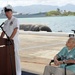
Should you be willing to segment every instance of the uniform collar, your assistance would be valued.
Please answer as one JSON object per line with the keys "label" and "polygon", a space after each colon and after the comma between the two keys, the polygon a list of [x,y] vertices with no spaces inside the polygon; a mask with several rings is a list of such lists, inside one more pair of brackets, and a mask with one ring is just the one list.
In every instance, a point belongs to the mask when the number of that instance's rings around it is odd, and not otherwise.
{"label": "uniform collar", "polygon": [[75,47],[70,50],[67,48],[69,47],[66,47],[68,51],[71,51],[75,50]]}
{"label": "uniform collar", "polygon": [[10,20],[8,18],[8,21],[11,21],[14,17],[13,15]]}

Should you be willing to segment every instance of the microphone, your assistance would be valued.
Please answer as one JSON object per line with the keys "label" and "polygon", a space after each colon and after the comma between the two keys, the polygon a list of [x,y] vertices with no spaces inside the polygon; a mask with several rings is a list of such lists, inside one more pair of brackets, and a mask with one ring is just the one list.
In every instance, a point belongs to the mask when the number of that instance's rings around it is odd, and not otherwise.
{"label": "microphone", "polygon": [[4,21],[0,26],[1,28],[3,24],[4,26]]}

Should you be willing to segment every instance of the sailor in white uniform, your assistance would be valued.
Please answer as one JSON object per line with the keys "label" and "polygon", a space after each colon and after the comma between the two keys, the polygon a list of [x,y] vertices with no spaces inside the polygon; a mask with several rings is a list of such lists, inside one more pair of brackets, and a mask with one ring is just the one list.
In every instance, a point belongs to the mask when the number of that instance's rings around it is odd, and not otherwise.
{"label": "sailor in white uniform", "polygon": [[[9,18],[5,21],[3,29],[4,29],[4,30],[10,38],[11,39],[15,40],[14,41],[14,47],[15,53],[15,57],[16,71],[16,75],[21,75],[21,69],[20,62],[20,58],[18,53],[19,51],[18,52],[19,48],[19,37],[18,39],[19,31],[19,24],[18,19],[13,16],[12,17],[13,11],[12,6],[6,6],[5,8],[4,6],[4,11],[7,18]],[[4,33],[3,31],[1,34],[2,39],[3,38],[5,34]]]}

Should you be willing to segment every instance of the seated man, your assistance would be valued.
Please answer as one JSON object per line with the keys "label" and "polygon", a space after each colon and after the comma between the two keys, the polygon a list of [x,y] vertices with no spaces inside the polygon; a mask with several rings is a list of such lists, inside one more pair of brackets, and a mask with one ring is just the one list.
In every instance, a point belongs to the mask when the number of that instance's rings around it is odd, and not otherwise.
{"label": "seated man", "polygon": [[[65,69],[64,69],[66,64],[71,63],[75,63],[75,38],[69,38],[66,44],[66,48],[65,46],[54,58],[54,64],[59,67],[49,66],[51,65],[46,66],[44,71],[43,75],[65,75]],[[66,70],[67,74],[68,75],[75,75],[75,65],[69,65],[71,66],[67,66]],[[60,56],[63,60],[59,61],[57,60]]]}

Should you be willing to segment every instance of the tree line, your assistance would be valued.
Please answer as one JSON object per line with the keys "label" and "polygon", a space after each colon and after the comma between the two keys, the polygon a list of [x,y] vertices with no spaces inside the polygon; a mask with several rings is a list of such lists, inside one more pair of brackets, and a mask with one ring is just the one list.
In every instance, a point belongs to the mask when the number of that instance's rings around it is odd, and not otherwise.
{"label": "tree line", "polygon": [[63,10],[61,10],[58,8],[55,10],[53,10],[46,13],[46,16],[71,16],[71,15],[75,16],[75,12]]}

